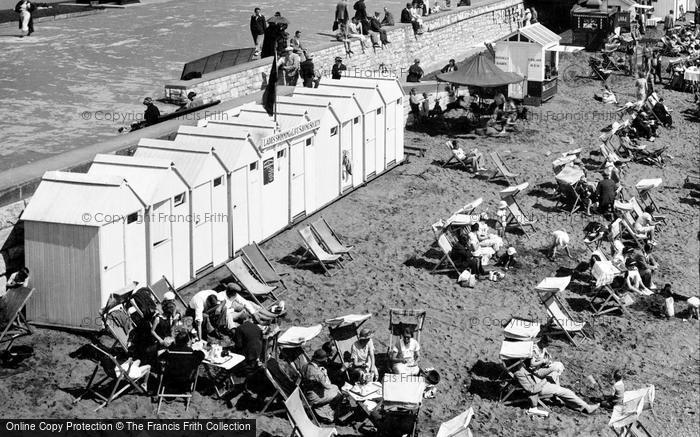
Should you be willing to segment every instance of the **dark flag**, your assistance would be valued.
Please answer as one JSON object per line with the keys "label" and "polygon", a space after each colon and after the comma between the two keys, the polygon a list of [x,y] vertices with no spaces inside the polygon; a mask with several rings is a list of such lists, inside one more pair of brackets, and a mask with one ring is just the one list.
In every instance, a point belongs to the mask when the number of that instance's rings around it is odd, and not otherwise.
{"label": "dark flag", "polygon": [[272,116],[274,112],[276,100],[276,86],[278,78],[277,65],[277,58],[278,57],[274,56],[272,66],[268,77],[268,81],[262,98],[262,103],[264,108],[268,114]]}

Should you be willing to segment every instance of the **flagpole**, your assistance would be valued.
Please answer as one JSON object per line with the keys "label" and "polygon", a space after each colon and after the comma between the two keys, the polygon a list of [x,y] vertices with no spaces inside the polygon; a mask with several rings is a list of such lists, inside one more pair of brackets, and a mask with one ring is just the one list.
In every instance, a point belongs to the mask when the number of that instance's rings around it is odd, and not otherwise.
{"label": "flagpole", "polygon": [[[273,114],[275,125],[277,122],[277,97],[275,92],[275,96],[273,110]],[[275,50],[274,57],[274,61],[275,67],[277,70],[278,66],[277,52]],[[276,84],[273,85],[276,87]]]}

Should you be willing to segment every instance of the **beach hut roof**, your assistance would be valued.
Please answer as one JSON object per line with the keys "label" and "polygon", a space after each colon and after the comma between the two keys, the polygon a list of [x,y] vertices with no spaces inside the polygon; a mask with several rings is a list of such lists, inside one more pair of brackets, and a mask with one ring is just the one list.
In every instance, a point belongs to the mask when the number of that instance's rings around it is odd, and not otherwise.
{"label": "beach hut roof", "polygon": [[97,154],[87,174],[92,175],[115,175],[122,176],[145,203],[151,205],[179,194],[188,187],[185,181],[173,166],[170,160],[146,158],[120,155]]}
{"label": "beach hut roof", "polygon": [[[275,133],[275,127],[262,126],[252,127],[245,125],[234,124],[223,122],[213,122],[200,127],[188,126],[180,126],[177,133],[189,133],[191,132],[195,135],[205,135],[217,137],[250,139],[256,145],[261,143],[262,139]],[[200,131],[201,127],[205,130]]]}
{"label": "beach hut roof", "polygon": [[355,99],[351,90],[345,89],[320,89],[297,87],[294,93],[294,98],[305,96],[314,97],[323,101],[328,101],[332,105],[334,110],[340,115],[345,113],[349,117],[354,118],[362,115],[362,110],[358,103]]}
{"label": "beach hut roof", "polygon": [[332,99],[315,96],[299,95],[293,96],[282,96],[278,97],[278,107],[291,108],[295,105],[302,106],[308,108],[309,117],[315,119],[320,118],[324,116],[324,111],[329,110],[341,122],[353,119],[362,114],[356,105],[343,104],[336,100],[335,106],[331,100]]}
{"label": "beach hut roof", "polygon": [[239,163],[241,156],[245,156],[243,151],[252,150],[250,156],[260,157],[259,151],[248,138],[220,136],[216,136],[208,135],[207,128],[197,128],[193,129],[189,129],[189,133],[179,132],[173,142],[183,145],[183,147],[194,147],[198,146],[209,147],[213,147],[228,172],[231,172],[240,167]]}
{"label": "beach hut roof", "polygon": [[142,158],[152,158],[170,160],[174,163],[177,169],[190,186],[195,186],[211,179],[213,175],[218,176],[218,174],[206,173],[210,167],[213,159],[215,161],[220,170],[223,166],[219,163],[218,158],[214,155],[212,147],[200,146],[193,146],[187,149],[181,144],[170,141],[144,138],[140,140],[134,156]]}
{"label": "beach hut roof", "polygon": [[278,129],[282,131],[288,130],[293,128],[308,121],[307,112],[304,108],[282,111],[277,108],[276,117],[270,116],[266,111],[262,105],[250,104],[242,107],[238,117],[242,123],[252,122],[254,123],[260,120],[266,120],[270,122],[274,125],[276,119]]}
{"label": "beach hut roof", "polygon": [[331,93],[338,90],[346,90],[352,93],[361,109],[363,113],[374,111],[383,106],[384,103],[379,92],[376,88],[360,88],[352,86],[351,84],[346,82],[344,83],[339,80],[330,80],[323,82],[321,82],[318,89],[325,91],[326,89]]}
{"label": "beach hut roof", "polygon": [[111,175],[93,175],[81,173],[72,173],[56,171],[49,171],[44,174],[41,182],[37,188],[22,215],[22,220],[98,227],[109,223],[110,221],[101,219],[96,214],[101,214],[103,218],[114,217],[124,217],[129,214],[136,212],[144,208],[143,203],[122,177]]}
{"label": "beach hut roof", "polygon": [[397,80],[393,78],[371,78],[349,77],[346,76],[337,81],[340,83],[355,87],[362,88],[374,87],[378,88],[380,93],[386,102],[394,101],[404,96],[403,91]]}
{"label": "beach hut roof", "polygon": [[529,26],[523,27],[518,29],[500,40],[505,41],[510,41],[533,42],[545,48],[548,48],[559,44],[561,37],[540,23],[536,23]]}

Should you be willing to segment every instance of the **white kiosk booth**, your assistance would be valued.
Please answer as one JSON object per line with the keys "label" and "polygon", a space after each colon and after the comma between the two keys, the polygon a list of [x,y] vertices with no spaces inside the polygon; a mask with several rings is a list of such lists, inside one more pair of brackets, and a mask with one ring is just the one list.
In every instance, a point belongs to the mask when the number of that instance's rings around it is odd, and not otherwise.
{"label": "white kiosk booth", "polygon": [[171,141],[148,139],[141,139],[134,154],[137,158],[152,158],[172,161],[190,188],[191,240],[193,267],[195,274],[200,271],[226,262],[229,252],[229,241],[227,173],[223,164],[214,153],[211,147],[184,146]]}
{"label": "white kiosk booth", "polygon": [[34,323],[51,326],[95,330],[103,329],[98,322],[100,309],[104,307],[110,294],[123,288],[133,281],[146,282],[146,236],[145,205],[121,176],[102,176],[52,171],[46,172],[22,215],[25,243],[25,264],[31,271],[33,284],[37,290],[27,304],[27,317]]}
{"label": "white kiosk booth", "polygon": [[191,279],[193,273],[190,247],[189,204],[189,187],[182,177],[168,160],[149,159],[118,155],[97,154],[87,174],[93,176],[116,175],[124,178],[146,206],[147,221],[146,234],[148,283],[153,283],[165,276],[177,287],[185,284]]}

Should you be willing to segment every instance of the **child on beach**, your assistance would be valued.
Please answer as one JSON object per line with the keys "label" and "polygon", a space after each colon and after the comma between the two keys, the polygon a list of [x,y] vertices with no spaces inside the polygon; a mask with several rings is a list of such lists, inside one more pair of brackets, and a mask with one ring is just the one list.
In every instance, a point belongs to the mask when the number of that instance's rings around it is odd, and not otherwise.
{"label": "child on beach", "polygon": [[556,259],[557,250],[565,249],[566,253],[569,258],[573,259],[569,249],[569,245],[570,239],[567,233],[563,230],[557,230],[552,233],[553,239],[552,244],[550,247],[550,252],[549,259],[552,260]]}

